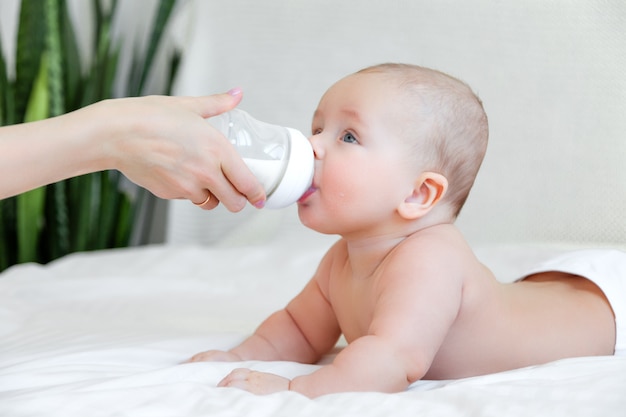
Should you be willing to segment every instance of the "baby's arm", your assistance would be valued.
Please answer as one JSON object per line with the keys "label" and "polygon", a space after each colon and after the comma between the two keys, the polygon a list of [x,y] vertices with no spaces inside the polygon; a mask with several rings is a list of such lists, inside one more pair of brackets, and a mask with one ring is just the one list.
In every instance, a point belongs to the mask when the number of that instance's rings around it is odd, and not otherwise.
{"label": "baby's arm", "polygon": [[324,366],[312,374],[298,377],[292,380],[276,375],[243,368],[235,369],[217,385],[221,387],[235,387],[249,391],[256,394],[269,394],[275,392],[289,390],[299,392],[311,398],[332,392],[364,391],[397,392],[403,390],[408,386],[406,370],[410,366],[399,360],[395,346],[383,337],[371,336],[365,336],[356,340],[339,353],[331,365]]}
{"label": "baby's arm", "polygon": [[358,391],[397,392],[404,390],[412,383],[422,378],[428,371],[437,353],[456,317],[460,308],[462,289],[461,280],[449,279],[430,270],[429,278],[422,280],[408,273],[401,277],[386,276],[391,285],[386,285],[376,302],[374,314],[367,334],[353,341],[337,355],[332,364],[323,367],[311,374],[294,378],[288,388],[312,397],[334,392]]}
{"label": "baby's arm", "polygon": [[196,354],[191,358],[189,362],[206,361],[278,360],[293,361],[305,363],[315,363],[335,345],[340,335],[340,330],[332,308],[320,288],[320,280],[327,276],[331,257],[327,255],[321,262],[315,275],[304,288],[285,308],[274,313],[261,324],[253,334],[238,346],[226,352],[213,350]]}
{"label": "baby's arm", "polygon": [[429,240],[425,246],[406,245],[395,251],[393,261],[387,263],[379,278],[370,283],[376,290],[376,296],[372,300],[372,316],[366,333],[354,340],[338,354],[332,364],[324,366],[311,374],[297,377],[290,381],[275,375],[242,369],[235,370],[221,382],[220,386],[239,387],[258,394],[263,394],[288,389],[313,397],[333,392],[362,391],[396,392],[406,389],[410,383],[420,379],[426,374],[457,316],[461,305],[463,289],[463,262],[449,262],[455,255],[448,246],[438,247]]}

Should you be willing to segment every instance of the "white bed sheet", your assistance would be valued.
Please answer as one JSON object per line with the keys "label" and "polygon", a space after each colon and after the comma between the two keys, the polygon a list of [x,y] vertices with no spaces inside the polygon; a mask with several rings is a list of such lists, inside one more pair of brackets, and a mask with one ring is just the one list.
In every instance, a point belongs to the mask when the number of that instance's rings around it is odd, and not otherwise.
{"label": "white bed sheet", "polygon": [[[302,241],[291,239],[276,240],[263,246],[225,248],[156,246],[71,255],[47,266],[19,265],[0,275],[0,416],[318,416],[396,416],[407,415],[468,416],[625,416],[626,404],[626,357],[576,358],[513,371],[453,381],[421,381],[399,394],[361,393],[332,394],[312,400],[291,391],[260,397],[236,389],[216,388],[217,382],[233,368],[244,366],[292,377],[313,371],[317,366],[283,362],[208,363],[180,364],[192,354],[211,348],[228,348],[243,339],[271,312],[283,306],[309,278],[332,238]],[[477,249],[479,256],[504,280],[513,280],[528,265],[559,250],[553,248],[503,247]]]}

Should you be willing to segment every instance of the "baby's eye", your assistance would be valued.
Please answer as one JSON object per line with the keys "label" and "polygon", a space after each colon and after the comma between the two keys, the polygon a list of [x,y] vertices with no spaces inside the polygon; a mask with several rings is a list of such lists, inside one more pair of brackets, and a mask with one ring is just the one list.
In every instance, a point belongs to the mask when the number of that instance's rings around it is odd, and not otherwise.
{"label": "baby's eye", "polygon": [[349,132],[345,132],[341,138],[341,142],[342,141],[346,143],[358,143],[358,141],[355,136],[351,133]]}

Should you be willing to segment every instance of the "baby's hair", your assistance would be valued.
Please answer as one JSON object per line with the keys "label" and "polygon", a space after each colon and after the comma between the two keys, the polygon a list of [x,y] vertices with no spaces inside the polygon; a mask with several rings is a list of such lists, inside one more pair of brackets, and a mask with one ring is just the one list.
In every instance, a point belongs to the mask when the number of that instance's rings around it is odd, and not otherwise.
{"label": "baby's hair", "polygon": [[449,185],[447,193],[442,202],[447,203],[452,211],[452,216],[457,217],[468,196],[485,155],[488,138],[488,124],[486,115],[481,101],[468,85],[458,79],[436,70],[408,64],[387,63],[365,68],[357,73],[377,73],[388,74],[398,79],[398,85],[406,94],[411,119],[416,122],[405,132],[420,164],[424,166],[424,170],[440,173],[448,179]]}

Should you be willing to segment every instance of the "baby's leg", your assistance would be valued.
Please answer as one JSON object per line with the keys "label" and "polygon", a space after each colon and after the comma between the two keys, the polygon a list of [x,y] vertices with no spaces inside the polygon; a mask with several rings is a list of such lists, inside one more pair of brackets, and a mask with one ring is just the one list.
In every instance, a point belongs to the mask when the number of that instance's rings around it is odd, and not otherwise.
{"label": "baby's leg", "polygon": [[[604,307],[612,315],[614,328],[609,330],[615,338],[614,351],[616,355],[626,355],[626,252],[613,249],[588,249],[568,252],[547,261],[528,272],[528,276],[524,281],[548,284],[552,282],[561,283],[571,291],[578,291],[584,294],[593,294],[596,300],[602,300]],[[570,287],[566,286],[571,278]],[[603,335],[599,331],[595,334]]]}
{"label": "baby's leg", "polygon": [[[556,271],[546,271],[530,275],[523,279],[523,285],[531,285],[539,287],[540,292],[550,294],[553,306],[551,316],[561,316],[561,320],[555,321],[556,331],[577,333],[585,336],[587,347],[594,355],[613,355],[615,347],[615,314],[607,297],[603,290],[591,280],[579,275]],[[550,320],[547,316],[545,320]],[[581,339],[581,347],[583,343]]]}

